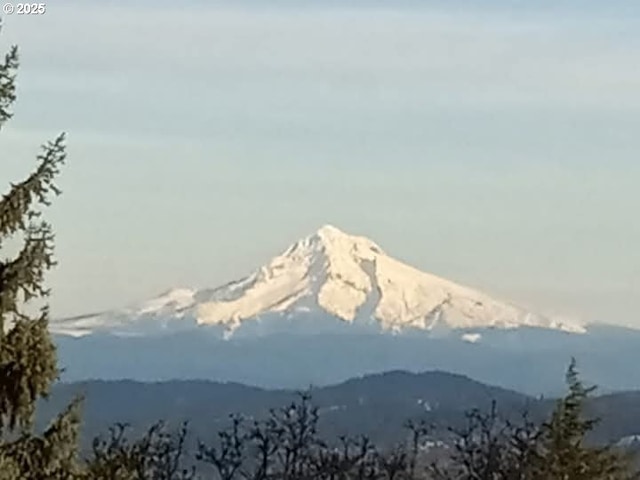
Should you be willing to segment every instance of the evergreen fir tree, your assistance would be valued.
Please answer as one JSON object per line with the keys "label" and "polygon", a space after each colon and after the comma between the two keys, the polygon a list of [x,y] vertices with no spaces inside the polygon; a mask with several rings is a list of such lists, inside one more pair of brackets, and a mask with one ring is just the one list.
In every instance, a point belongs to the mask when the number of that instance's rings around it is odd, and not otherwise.
{"label": "evergreen fir tree", "polygon": [[[33,302],[44,303],[49,292],[44,285],[44,274],[54,266],[52,228],[42,217],[42,208],[49,205],[51,197],[60,193],[54,182],[65,159],[64,134],[43,147],[35,170],[22,182],[10,185],[8,192],[0,199],[0,480],[32,479],[64,480],[77,478],[76,451],[79,421],[77,401],[59,415],[41,435],[36,434],[33,425],[37,400],[47,397],[51,386],[58,376],[56,351],[48,330],[48,309]],[[15,76],[18,65],[18,50],[13,46],[0,64],[0,132],[11,116],[11,107],[16,98]],[[6,257],[8,242],[19,245],[17,254]],[[30,310],[40,310],[36,315],[30,314]]]}
{"label": "evergreen fir tree", "polygon": [[585,403],[596,387],[586,387],[579,379],[575,360],[572,360],[566,375],[568,393],[558,401],[550,419],[542,426],[539,454],[536,462],[534,479],[540,480],[626,480],[638,478],[637,474],[632,472],[628,460],[612,446],[597,447],[588,445],[588,435],[597,424],[597,420],[585,417]]}

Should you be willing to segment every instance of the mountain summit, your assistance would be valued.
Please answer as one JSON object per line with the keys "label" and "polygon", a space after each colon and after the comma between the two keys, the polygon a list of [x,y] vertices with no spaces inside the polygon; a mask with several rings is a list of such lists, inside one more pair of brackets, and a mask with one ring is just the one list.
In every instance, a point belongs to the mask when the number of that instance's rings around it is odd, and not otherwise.
{"label": "mountain summit", "polygon": [[173,289],[156,298],[128,309],[69,319],[53,324],[51,328],[59,333],[79,335],[101,330],[113,331],[140,330],[160,326],[173,329],[207,325],[220,327],[228,337],[247,322],[284,318],[292,320],[300,316],[312,316],[319,323],[322,316],[340,320],[344,323],[374,325],[383,331],[399,332],[408,329],[431,330],[437,327],[458,329],[537,327],[575,332],[583,332],[582,326],[565,323],[532,313],[512,304],[496,300],[483,293],[416,269],[389,256],[375,243],[365,237],[350,235],[331,225],[325,225],[316,232],[291,245],[288,249],[248,276],[214,289],[197,290]]}

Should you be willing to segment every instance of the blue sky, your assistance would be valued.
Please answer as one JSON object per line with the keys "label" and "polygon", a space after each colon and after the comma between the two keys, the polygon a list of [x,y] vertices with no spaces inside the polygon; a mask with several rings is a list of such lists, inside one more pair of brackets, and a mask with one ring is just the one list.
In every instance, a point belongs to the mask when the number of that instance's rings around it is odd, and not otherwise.
{"label": "blue sky", "polygon": [[420,268],[544,311],[583,319],[640,325],[640,222],[635,211],[640,201],[640,137],[637,132],[640,109],[640,6],[635,2],[483,2],[404,2],[391,8],[380,2],[309,2],[304,8],[292,2],[270,3],[220,1],[179,3],[55,2],[43,17],[6,17],[0,46],[18,43],[23,54],[15,119],[0,137],[2,157],[1,185],[28,173],[39,144],[63,129],[69,133],[69,163],[60,182],[65,191],[50,212],[58,233],[59,268],[51,275],[56,316],[122,306],[175,286],[213,286],[241,276],[325,222],[372,238],[390,253]]}

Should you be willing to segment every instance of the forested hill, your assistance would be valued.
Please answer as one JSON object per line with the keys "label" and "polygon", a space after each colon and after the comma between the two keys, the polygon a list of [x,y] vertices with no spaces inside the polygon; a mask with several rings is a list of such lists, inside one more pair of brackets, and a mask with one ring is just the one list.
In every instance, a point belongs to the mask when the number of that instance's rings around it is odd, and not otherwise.
{"label": "forested hill", "polygon": [[[553,405],[553,400],[536,399],[516,392],[486,385],[463,376],[440,372],[413,373],[395,371],[352,379],[341,384],[310,390],[313,403],[319,407],[322,434],[329,437],[345,434],[364,434],[381,443],[393,443],[405,435],[403,424],[409,419],[424,419],[443,433],[447,427],[463,425],[466,413],[472,409],[488,411],[494,401],[503,415],[518,416],[526,409],[536,419],[549,412]],[[77,394],[85,395],[83,436],[85,443],[117,422],[127,422],[138,431],[161,419],[174,424],[188,420],[192,433],[201,438],[208,438],[227,423],[231,414],[237,413],[254,418],[264,417],[270,409],[283,407],[295,399],[298,392],[287,390],[267,390],[239,384],[192,380],[146,383],[123,380],[119,381],[92,381],[57,385],[50,400],[44,402],[39,419],[41,424]],[[594,397],[587,409],[603,419],[595,433],[598,440],[615,441],[621,438],[640,433],[640,391]]]}

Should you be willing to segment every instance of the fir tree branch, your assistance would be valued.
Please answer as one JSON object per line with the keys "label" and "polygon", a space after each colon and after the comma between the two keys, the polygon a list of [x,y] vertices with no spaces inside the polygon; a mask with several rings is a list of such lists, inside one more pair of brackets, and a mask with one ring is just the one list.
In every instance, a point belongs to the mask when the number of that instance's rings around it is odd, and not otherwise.
{"label": "fir tree branch", "polygon": [[18,49],[14,45],[5,56],[3,61],[0,65],[0,129],[12,116],[10,108],[16,99],[15,77],[18,66]]}
{"label": "fir tree branch", "polygon": [[37,168],[27,179],[20,183],[11,185],[11,190],[0,199],[0,248],[3,239],[20,231],[26,231],[34,220],[39,216],[39,212],[33,207],[35,203],[49,207],[51,194],[58,196],[61,192],[55,184],[54,180],[66,158],[65,141],[65,134],[63,133],[54,140],[42,147],[43,151],[38,157],[39,164]]}
{"label": "fir tree branch", "polygon": [[0,265],[0,316],[13,315],[20,316],[19,306],[21,301],[26,303],[35,298],[48,296],[49,290],[44,288],[43,284],[46,271],[56,265],[53,256],[53,235],[50,225],[45,222],[38,224],[33,224],[29,226],[23,247],[16,258]]}

